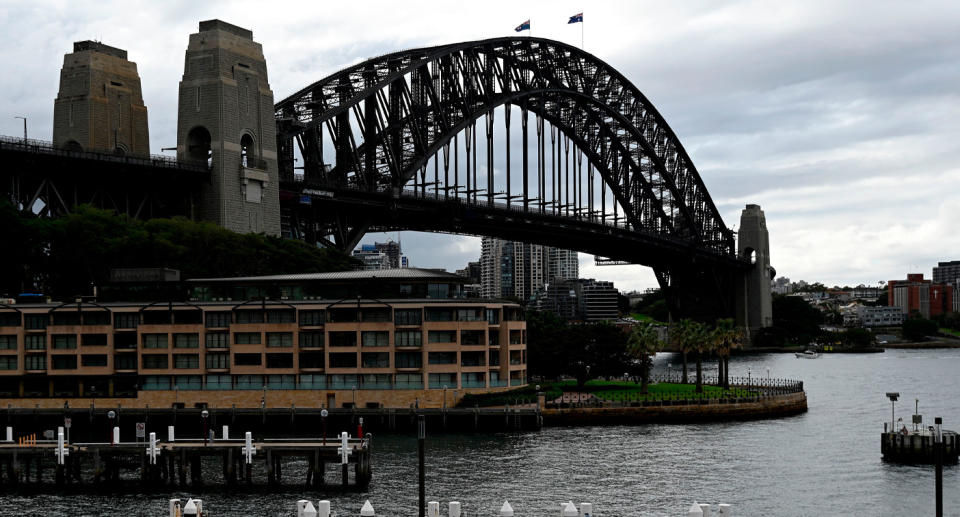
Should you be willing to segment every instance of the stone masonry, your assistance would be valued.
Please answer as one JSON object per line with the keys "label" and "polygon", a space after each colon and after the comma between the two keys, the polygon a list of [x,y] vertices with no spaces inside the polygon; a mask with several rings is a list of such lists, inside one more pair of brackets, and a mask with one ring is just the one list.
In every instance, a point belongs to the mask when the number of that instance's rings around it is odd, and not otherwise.
{"label": "stone masonry", "polygon": [[280,235],[280,220],[275,125],[273,109],[273,94],[268,84],[266,64],[260,44],[253,41],[252,32],[219,20],[208,20],[199,23],[199,32],[191,35],[186,53],[184,72],[179,89],[178,128],[178,160],[206,161],[211,165],[212,181],[201,191],[199,213],[201,218],[237,232]]}
{"label": "stone masonry", "polygon": [[65,55],[61,72],[59,93],[55,101],[53,138],[54,146],[72,149],[144,156],[149,155],[149,140],[147,120],[147,111],[142,98],[141,85],[136,64],[128,60],[126,51],[93,41],[74,42],[74,52]]}

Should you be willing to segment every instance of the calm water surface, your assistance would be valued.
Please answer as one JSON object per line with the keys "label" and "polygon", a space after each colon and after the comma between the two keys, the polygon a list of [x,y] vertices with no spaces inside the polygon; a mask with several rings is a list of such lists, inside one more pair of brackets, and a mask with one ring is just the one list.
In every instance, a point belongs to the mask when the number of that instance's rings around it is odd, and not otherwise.
{"label": "calm water surface", "polygon": [[[428,438],[427,500],[452,501],[462,501],[465,516],[494,516],[505,498],[511,501],[518,517],[557,515],[558,501],[593,501],[597,516],[681,516],[693,501],[731,503],[739,516],[793,516],[844,515],[891,516],[933,514],[934,477],[932,468],[884,464],[879,457],[879,435],[891,409],[884,391],[900,391],[898,412],[907,422],[917,396],[925,422],[942,415],[946,428],[960,429],[960,350],[923,350],[861,355],[827,355],[815,360],[796,359],[792,354],[737,357],[731,361],[731,375],[771,376],[803,379],[808,395],[809,413],[784,419],[724,424],[548,429],[536,433],[483,435],[435,435]],[[204,493],[205,506],[216,516],[292,516],[296,498],[330,498],[338,515],[356,515],[364,499],[370,499],[381,516],[413,516],[416,512],[416,440],[405,436],[377,436],[374,443],[374,478],[368,493],[340,495],[308,492],[280,494]],[[166,499],[191,495],[183,492],[121,496],[0,496],[0,515],[58,515],[165,516]],[[944,477],[946,515],[960,515],[960,468],[946,467]],[[667,353],[657,357],[657,371],[678,370],[677,358]],[[285,479],[300,479],[305,465],[290,464],[284,471]]]}

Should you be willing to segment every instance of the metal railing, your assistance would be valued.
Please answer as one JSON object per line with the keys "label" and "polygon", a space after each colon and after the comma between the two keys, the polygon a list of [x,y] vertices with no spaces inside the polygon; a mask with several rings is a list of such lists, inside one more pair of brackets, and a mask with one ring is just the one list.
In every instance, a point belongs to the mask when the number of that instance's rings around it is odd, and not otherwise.
{"label": "metal railing", "polygon": [[104,152],[65,149],[54,146],[52,142],[48,141],[32,139],[26,139],[0,135],[0,149],[12,150],[38,154],[86,159],[108,162],[156,167],[201,172],[208,172],[209,168],[206,163],[198,162],[180,162],[174,157],[153,154],[149,155],[121,155]]}

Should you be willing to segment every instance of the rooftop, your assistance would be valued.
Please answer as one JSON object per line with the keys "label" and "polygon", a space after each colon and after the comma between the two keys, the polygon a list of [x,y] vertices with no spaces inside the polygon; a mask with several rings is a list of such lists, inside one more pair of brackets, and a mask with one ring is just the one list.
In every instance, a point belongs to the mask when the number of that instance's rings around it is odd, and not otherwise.
{"label": "rooftop", "polygon": [[225,283],[288,282],[355,280],[366,280],[381,279],[402,280],[406,279],[415,280],[462,281],[463,277],[443,271],[415,268],[396,268],[395,269],[365,270],[315,273],[306,273],[240,277],[189,279],[187,283],[200,283],[204,284],[219,283]]}
{"label": "rooftop", "polygon": [[123,59],[127,59],[128,56],[127,51],[114,47],[106,45],[97,41],[88,40],[84,41],[75,42],[73,52],[90,51],[94,51]]}

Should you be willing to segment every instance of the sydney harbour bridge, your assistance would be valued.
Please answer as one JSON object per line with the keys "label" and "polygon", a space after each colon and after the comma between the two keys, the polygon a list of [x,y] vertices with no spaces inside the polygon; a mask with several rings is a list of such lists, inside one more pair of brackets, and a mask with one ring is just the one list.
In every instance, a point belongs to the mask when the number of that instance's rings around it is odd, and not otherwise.
{"label": "sydney harbour bridge", "polygon": [[[251,136],[276,139],[276,145],[237,145],[244,187],[255,182],[259,194],[277,197],[280,234],[350,252],[367,231],[410,230],[492,236],[566,248],[653,268],[674,316],[708,320],[729,315],[752,329],[769,325],[769,252],[763,212],[753,204],[744,211],[738,240],[724,223],[691,158],[662,116],[634,84],[608,64],[581,49],[553,40],[526,37],[491,39],[403,51],[372,58],[325,77],[271,106],[276,126]],[[227,144],[217,147],[218,129],[198,133],[192,122],[178,129],[178,160],[117,155],[7,138],[0,141],[7,197],[26,210],[39,200],[50,215],[67,212],[77,203],[92,203],[140,217],[176,214],[216,220],[197,207],[226,188],[218,178],[217,160],[226,161]],[[181,122],[184,116],[184,87],[191,72],[189,58],[181,88]],[[274,155],[277,181],[271,185],[268,174]]]}

